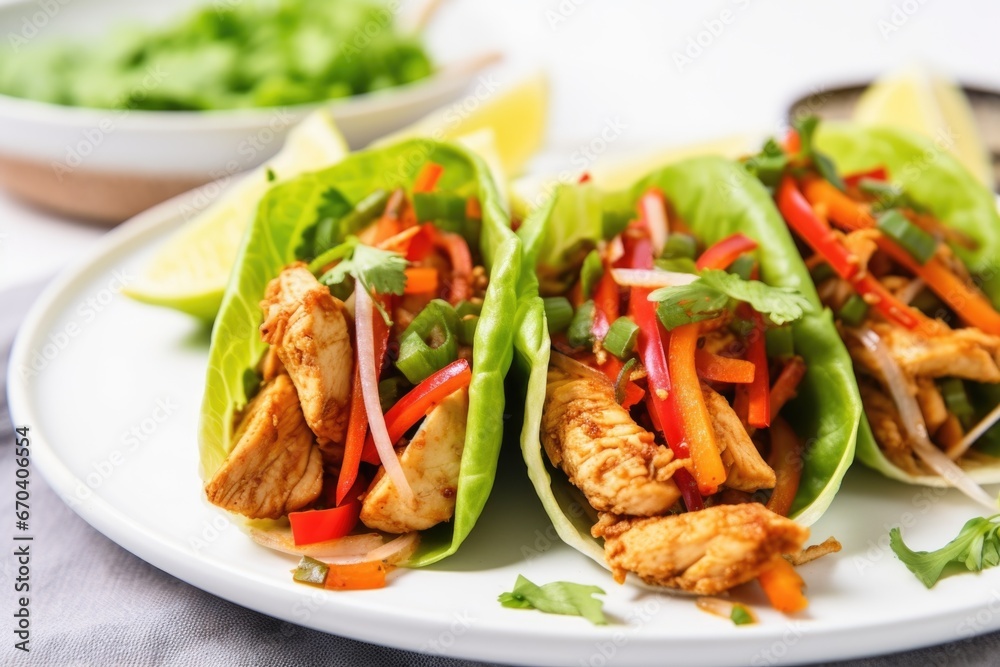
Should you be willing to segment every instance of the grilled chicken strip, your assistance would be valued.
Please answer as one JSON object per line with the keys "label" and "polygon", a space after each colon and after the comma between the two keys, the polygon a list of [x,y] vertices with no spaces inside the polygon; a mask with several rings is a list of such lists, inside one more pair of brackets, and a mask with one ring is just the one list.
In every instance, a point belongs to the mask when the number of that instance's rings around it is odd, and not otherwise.
{"label": "grilled chicken strip", "polygon": [[297,262],[288,266],[268,284],[265,299],[260,303],[265,317],[260,329],[263,340],[271,345],[295,385],[306,421],[326,451],[338,451],[337,447],[326,447],[327,442],[342,445],[345,437],[353,367],[353,358],[347,314],[343,303],[331,295],[328,288],[317,281],[304,263]]}
{"label": "grilled chicken strip", "polygon": [[236,444],[226,460],[204,488],[209,501],[218,506],[254,519],[265,518],[275,519],[310,504],[319,496],[322,486],[322,458],[303,415],[295,388],[287,375],[278,375],[261,389],[258,395],[247,405],[241,422],[234,436]]}
{"label": "grilled chicken strip", "polygon": [[776,475],[772,468],[765,462],[733,409],[725,398],[703,383],[702,390],[724,466],[727,471],[726,486],[730,488],[751,493],[760,489],[774,488],[776,481]]}
{"label": "grilled chicken strip", "polygon": [[[1000,383],[1000,337],[988,334],[971,327],[945,331],[936,335],[927,335],[890,324],[880,322],[872,325],[873,330],[880,336],[894,358],[908,377],[920,376],[929,378],[954,377],[988,383]],[[852,357],[864,370],[878,377],[878,366],[865,346],[853,337],[847,337],[846,342]]]}
{"label": "grilled chicken strip", "polygon": [[636,424],[627,411],[616,402],[612,389],[592,379],[575,376],[550,367],[541,427],[541,440],[550,461],[566,473],[571,483],[583,492],[591,506],[599,511],[638,516],[652,516],[664,513],[676,503],[681,492],[671,478],[680,465],[669,449],[654,442],[654,435]]}
{"label": "grilled chicken strip", "polygon": [[617,582],[623,582],[628,571],[635,573],[645,582],[703,595],[714,595],[754,579],[774,556],[800,552],[809,534],[808,529],[774,513],[757,503],[720,505],[678,515],[647,518],[622,517],[603,513],[591,532],[605,540],[605,557]]}
{"label": "grilled chicken strip", "polygon": [[401,456],[400,463],[414,495],[414,505],[410,505],[400,497],[397,489],[382,468],[374,479],[362,504],[360,519],[369,528],[397,534],[426,529],[453,518],[461,458],[465,443],[468,408],[468,391],[464,388],[455,392],[430,411]]}
{"label": "grilled chicken strip", "polygon": [[858,381],[860,392],[866,415],[876,440],[886,457],[899,468],[911,475],[927,474],[914,454],[902,424],[898,409],[893,401],[884,391],[877,381],[869,377],[859,376]]}

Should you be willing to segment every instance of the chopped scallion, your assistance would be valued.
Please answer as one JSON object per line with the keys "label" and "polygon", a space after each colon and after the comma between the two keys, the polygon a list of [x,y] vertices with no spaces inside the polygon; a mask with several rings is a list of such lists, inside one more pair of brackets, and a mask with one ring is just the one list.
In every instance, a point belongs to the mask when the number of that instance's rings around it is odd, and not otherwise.
{"label": "chopped scallion", "polygon": [[881,215],[878,221],[878,229],[894,241],[905,250],[921,265],[926,264],[935,254],[938,243],[933,236],[913,223],[896,209],[887,211]]}
{"label": "chopped scallion", "polygon": [[862,297],[856,294],[852,294],[850,298],[845,303],[837,314],[841,321],[848,326],[857,326],[861,324],[868,314],[869,306]]}
{"label": "chopped scallion", "polygon": [[574,316],[573,308],[568,299],[564,297],[549,297],[543,299],[546,320],[549,333],[554,334],[564,332],[570,324]]}
{"label": "chopped scallion", "polygon": [[607,334],[602,342],[603,348],[620,359],[625,359],[634,351],[639,329],[637,325],[628,317],[622,316],[615,320],[610,326]]}
{"label": "chopped scallion", "polygon": [[594,321],[595,309],[593,300],[588,300],[581,305],[576,311],[571,321],[567,330],[567,338],[570,345],[574,347],[588,347],[592,345],[594,341],[592,330]]}

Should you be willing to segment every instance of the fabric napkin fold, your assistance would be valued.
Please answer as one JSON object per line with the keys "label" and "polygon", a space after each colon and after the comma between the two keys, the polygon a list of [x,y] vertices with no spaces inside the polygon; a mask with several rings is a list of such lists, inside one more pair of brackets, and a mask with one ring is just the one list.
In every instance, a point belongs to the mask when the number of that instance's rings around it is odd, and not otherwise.
{"label": "fabric napkin fold", "polygon": [[[377,646],[305,628],[238,606],[195,588],[145,562],[103,536],[73,512],[46,483],[37,470],[32,470],[30,489],[32,552],[30,588],[31,649],[28,655],[14,648],[12,613],[16,600],[13,587],[18,565],[8,549],[0,562],[0,620],[0,664],[91,666],[134,665],[265,665],[269,666],[354,665],[369,667],[484,667],[479,663],[420,654]],[[0,397],[0,516],[14,520],[14,436],[7,403],[7,367],[11,343],[19,325],[45,284],[37,283],[0,293],[0,376],[4,385]],[[936,647],[894,655],[840,663],[844,667],[902,667],[912,665],[994,666],[1000,653],[1000,632]]]}

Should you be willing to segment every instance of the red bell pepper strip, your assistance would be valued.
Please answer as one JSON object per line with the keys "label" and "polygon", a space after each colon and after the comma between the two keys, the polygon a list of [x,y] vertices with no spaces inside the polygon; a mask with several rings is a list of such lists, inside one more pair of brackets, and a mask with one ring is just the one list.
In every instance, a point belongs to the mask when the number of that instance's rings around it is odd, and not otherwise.
{"label": "red bell pepper strip", "polygon": [[[671,396],[671,383],[666,360],[664,342],[654,304],[648,300],[649,289],[632,287],[629,300],[629,314],[639,328],[637,347],[639,357],[646,369],[648,390],[646,398],[649,411],[655,427],[663,433],[668,445],[678,459],[691,457]],[[626,242],[624,260],[629,268],[651,268],[653,264],[652,243],[646,236]],[[695,511],[705,506],[694,478],[688,470],[680,469],[673,476],[680,490],[688,511]]]}
{"label": "red bell pepper strip", "polygon": [[471,253],[467,242],[462,236],[456,233],[437,231],[435,237],[435,245],[441,248],[447,253],[452,269],[448,302],[454,305],[472,296],[471,286],[472,264]]}
{"label": "red bell pepper strip", "polygon": [[425,193],[432,192],[435,188],[438,181],[443,173],[443,167],[439,164],[428,161],[422,168],[414,180],[413,193]]}
{"label": "red bell pepper strip", "polygon": [[989,334],[1000,335],[1000,316],[989,301],[978,291],[967,284],[945,266],[937,255],[923,265],[919,265],[902,247],[883,235],[877,241],[878,247],[895,261],[923,280],[932,291],[949,305],[963,321]]}
{"label": "red bell pepper strip", "polygon": [[311,510],[289,513],[288,516],[295,545],[305,545],[340,538],[351,532],[358,522],[361,505],[360,501],[355,499],[337,507],[319,510]]}
{"label": "red bell pepper strip", "polygon": [[648,231],[653,248],[654,256],[661,255],[669,234],[669,228],[666,211],[666,201],[662,191],[657,188],[650,188],[640,198],[638,204],[638,211],[639,221]]}
{"label": "red bell pepper strip", "polygon": [[[633,381],[627,380],[624,386],[624,399],[621,405],[627,410],[641,401],[646,392]],[[624,362],[613,355],[608,354],[605,363],[599,366],[600,370],[611,379],[613,383],[617,383],[620,374],[624,366]]]}
{"label": "red bell pepper strip", "polygon": [[877,223],[867,204],[856,201],[823,178],[808,178],[802,182],[802,194],[812,207],[825,206],[827,218],[839,227],[852,231],[877,227]]}
{"label": "red bell pepper strip", "polygon": [[744,253],[754,250],[758,247],[757,242],[741,233],[736,233],[719,241],[706,250],[696,261],[697,270],[714,269],[723,270],[727,268]]}
{"label": "red bell pepper strip", "polygon": [[717,355],[700,348],[695,351],[695,366],[699,376],[707,380],[718,382],[737,384],[748,384],[753,381],[755,370],[754,364],[748,361]]}
{"label": "red bell pepper strip", "polygon": [[619,287],[615,282],[610,269],[610,265],[606,264],[602,275],[598,282],[594,293],[595,317],[592,332],[596,340],[603,340],[606,336],[611,323],[618,319],[620,312]]}
{"label": "red bell pepper strip", "polygon": [[[357,358],[357,350],[355,346],[354,372],[347,435],[345,442],[344,458],[339,474],[336,493],[336,504],[340,504],[356,482],[368,430],[368,419],[361,386],[360,369]],[[381,315],[376,312],[373,318],[373,326],[376,348],[376,369],[382,368],[388,344],[389,329]],[[374,464],[379,462],[376,451]],[[384,297],[384,304],[390,300]]]}
{"label": "red bell pepper strip", "polygon": [[580,176],[577,183],[581,184],[589,182],[591,179],[590,173],[585,171]]}
{"label": "red bell pepper strip", "polygon": [[[434,407],[454,392],[470,385],[472,376],[469,361],[460,358],[436,372],[424,380],[399,400],[384,416],[390,441],[396,443],[405,433]],[[377,463],[379,459],[370,433],[365,442],[362,461]]]}
{"label": "red bell pepper strip", "polygon": [[417,228],[418,230],[410,239],[405,253],[406,259],[410,262],[419,262],[426,258],[434,249],[434,238],[436,231],[432,223],[424,223]]}
{"label": "red bell pepper strip", "polygon": [[750,426],[761,428],[769,427],[771,417],[770,406],[770,387],[768,361],[766,351],[765,328],[762,318],[758,313],[754,312],[752,318],[754,328],[748,337],[747,358],[755,367],[754,378],[748,389],[748,402],[747,422]]}
{"label": "red bell pepper strip", "polygon": [[845,280],[850,280],[857,274],[860,268],[858,258],[849,251],[826,222],[817,216],[790,176],[785,176],[779,187],[777,198],[778,208],[789,225],[814,251],[822,255],[838,275]]}
{"label": "red bell pepper strip", "polygon": [[847,186],[852,187],[858,186],[862,180],[866,180],[888,181],[888,173],[885,167],[877,167],[872,169],[858,172],[843,176],[842,179]]}
{"label": "red bell pepper strip", "polygon": [[668,360],[676,414],[681,417],[693,467],[693,473],[701,495],[711,495],[717,492],[720,485],[725,482],[727,476],[696,370],[695,357],[700,331],[698,323],[679,326],[671,331],[669,339],[669,356]]}
{"label": "red bell pepper strip", "polygon": [[891,293],[870,273],[866,271],[862,276],[852,281],[852,285],[856,292],[864,298],[865,302],[874,308],[887,319],[911,330],[923,325],[932,324],[931,320],[917,310],[901,302]]}

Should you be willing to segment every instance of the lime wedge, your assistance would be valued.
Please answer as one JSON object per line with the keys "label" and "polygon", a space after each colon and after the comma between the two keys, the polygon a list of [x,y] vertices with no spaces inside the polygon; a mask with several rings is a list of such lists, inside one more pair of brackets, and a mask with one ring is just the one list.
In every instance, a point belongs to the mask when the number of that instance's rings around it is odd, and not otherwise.
{"label": "lime wedge", "polygon": [[327,111],[316,111],[289,132],[283,147],[270,161],[252,171],[207,208],[199,213],[167,239],[133,284],[123,290],[129,297],[145,303],[172,308],[209,321],[215,317],[244,232],[254,219],[259,202],[274,183],[335,163],[348,153],[347,146]]}
{"label": "lime wedge", "polygon": [[991,166],[967,99],[961,89],[951,80],[918,67],[912,67],[887,75],[877,80],[863,92],[854,111],[854,121],[868,125],[890,125],[910,130],[930,138],[950,148],[950,152],[980,181],[992,188],[993,176]]}
{"label": "lime wedge", "polygon": [[406,138],[422,136],[442,141],[453,141],[486,129],[492,130],[495,140],[495,148],[504,174],[509,177],[519,174],[540,146],[544,138],[548,105],[548,84],[544,73],[536,73],[528,77],[508,83],[489,74],[481,75],[466,97],[435,111],[407,127],[377,141],[374,145],[385,145]]}

